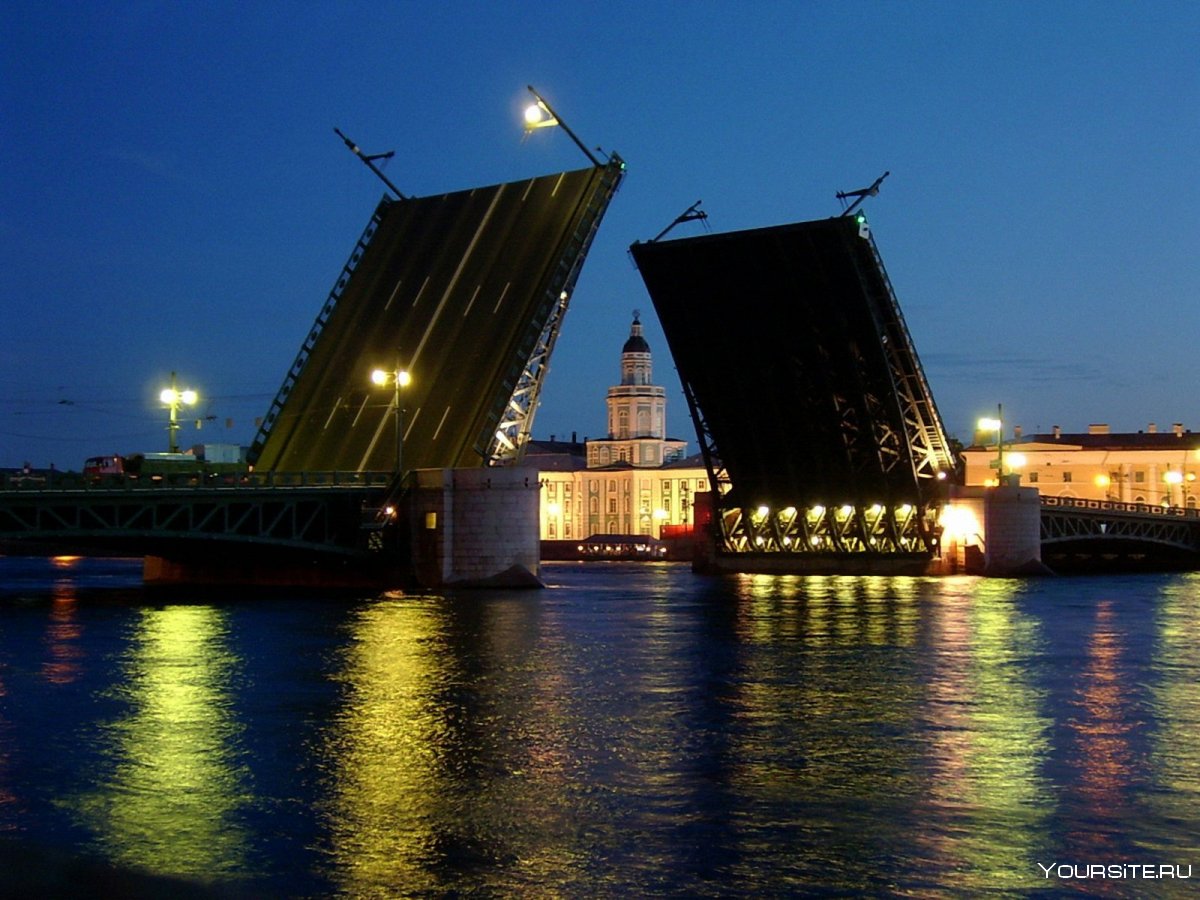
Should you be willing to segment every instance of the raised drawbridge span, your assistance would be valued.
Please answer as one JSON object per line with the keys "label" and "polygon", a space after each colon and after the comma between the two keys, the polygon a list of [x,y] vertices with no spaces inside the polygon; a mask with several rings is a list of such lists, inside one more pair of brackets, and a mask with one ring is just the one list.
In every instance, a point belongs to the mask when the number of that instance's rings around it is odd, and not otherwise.
{"label": "raised drawbridge span", "polygon": [[[288,471],[324,470],[365,471],[391,469],[397,456],[397,400],[400,404],[404,469],[469,467],[514,461],[527,441],[547,364],[589,246],[625,169],[615,153],[606,162],[584,169],[422,198],[385,198],[379,204],[316,319],[267,414],[249,452],[257,470]],[[402,391],[381,390],[369,381],[373,369],[406,372],[411,379]]]}
{"label": "raised drawbridge span", "polygon": [[[189,565],[192,578],[222,570],[228,578],[247,578],[255,563],[280,560],[279,578],[310,577],[311,570],[333,576],[404,570],[415,554],[401,536],[403,472],[503,465],[517,461],[527,443],[548,363],[589,247],[625,170],[615,153],[589,168],[427,197],[386,197],[381,200],[316,317],[249,450],[252,471],[221,480],[198,474],[158,479],[90,478],[67,472],[43,489],[0,489],[0,541],[6,547],[139,554]],[[392,372],[394,385],[381,389],[370,380],[374,369]],[[411,379],[399,387],[401,370]]]}
{"label": "raised drawbridge span", "polygon": [[692,238],[636,243],[630,249],[653,301],[676,364],[714,488],[717,552],[735,558],[738,569],[854,570],[919,568],[936,554],[936,521],[943,485],[956,469],[949,443],[914,346],[870,231],[861,215],[849,216]]}

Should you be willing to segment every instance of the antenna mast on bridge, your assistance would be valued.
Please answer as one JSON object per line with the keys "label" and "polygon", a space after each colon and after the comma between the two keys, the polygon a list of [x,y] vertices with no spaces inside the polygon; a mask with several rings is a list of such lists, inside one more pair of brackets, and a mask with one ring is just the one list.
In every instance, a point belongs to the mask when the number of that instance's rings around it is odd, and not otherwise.
{"label": "antenna mast on bridge", "polygon": [[852,196],[857,198],[850,206],[843,211],[842,216],[849,216],[855,211],[868,196],[872,197],[878,194],[880,186],[884,179],[890,175],[890,171],[886,171],[867,188],[852,191],[842,192],[837,192],[835,196],[840,200],[844,201]]}
{"label": "antenna mast on bridge", "polygon": [[369,155],[364,154],[357,145],[336,127],[333,128],[335,132],[352,152],[363,161],[366,166],[384,182],[387,187],[401,200],[408,199],[382,172],[375,164],[376,159],[391,159],[394,155],[394,151],[389,151],[384,153]]}

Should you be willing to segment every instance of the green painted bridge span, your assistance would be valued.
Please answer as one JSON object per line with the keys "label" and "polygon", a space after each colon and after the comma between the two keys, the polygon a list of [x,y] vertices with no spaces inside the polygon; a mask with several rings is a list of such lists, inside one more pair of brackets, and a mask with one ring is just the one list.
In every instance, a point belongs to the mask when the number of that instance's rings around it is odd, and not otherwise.
{"label": "green painted bridge span", "polygon": [[191,480],[149,484],[137,481],[96,485],[65,477],[57,484],[0,490],[0,540],[9,551],[52,548],[57,553],[73,549],[133,555],[189,556],[247,552],[305,556],[369,558],[381,549],[379,535],[391,518],[386,509],[394,488],[394,474],[378,472],[271,472],[213,479],[201,484]]}

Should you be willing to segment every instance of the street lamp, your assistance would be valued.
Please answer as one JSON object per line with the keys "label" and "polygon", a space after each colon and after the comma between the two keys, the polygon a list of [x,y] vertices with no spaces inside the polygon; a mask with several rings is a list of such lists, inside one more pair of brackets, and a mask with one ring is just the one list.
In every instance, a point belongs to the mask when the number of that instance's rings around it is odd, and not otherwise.
{"label": "street lamp", "polygon": [[170,387],[162,390],[160,394],[160,400],[169,410],[169,423],[168,427],[169,439],[169,453],[178,453],[177,432],[180,427],[177,420],[178,409],[183,405],[194,405],[198,399],[197,392],[191,389],[186,389],[181,391],[177,388],[176,373],[172,371]]}
{"label": "street lamp", "polygon": [[402,389],[408,386],[411,382],[411,375],[397,364],[397,368],[391,371],[376,369],[371,373],[371,381],[380,387],[392,384],[394,388],[393,411],[395,422],[395,471],[398,478],[403,475],[402,462],[403,428],[404,410],[402,406]]}
{"label": "street lamp", "polygon": [[550,106],[546,100],[530,85],[526,87],[536,101],[527,107],[524,114],[526,135],[536,129],[558,126],[565,132],[588,158],[594,166],[600,167],[601,163],[596,157]]}
{"label": "street lamp", "polygon": [[1002,406],[998,404],[998,413],[996,418],[982,418],[977,421],[977,428],[981,431],[995,431],[997,439],[997,451],[998,455],[996,464],[998,485],[1003,482],[1003,435]]}
{"label": "street lamp", "polygon": [[1183,485],[1185,481],[1184,471],[1178,471],[1168,468],[1168,471],[1164,474],[1163,479],[1167,486],[1164,493],[1163,503],[1163,507],[1171,505],[1171,496],[1174,488]]}

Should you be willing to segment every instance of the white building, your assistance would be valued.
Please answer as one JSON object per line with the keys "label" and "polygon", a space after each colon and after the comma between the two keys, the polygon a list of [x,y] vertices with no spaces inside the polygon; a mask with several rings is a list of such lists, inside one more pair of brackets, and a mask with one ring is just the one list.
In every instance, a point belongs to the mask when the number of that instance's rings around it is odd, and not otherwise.
{"label": "white building", "polygon": [[1045,496],[1195,509],[1200,501],[1200,436],[1176,422],[1169,431],[1160,431],[1152,422],[1145,430],[1134,433],[1113,433],[1107,424],[1092,424],[1086,433],[1066,433],[1056,426],[1050,434],[1024,435],[1019,432],[1004,440],[1002,450],[998,444],[978,442],[964,451],[967,485],[995,485],[1001,457],[1005,477],[1018,476],[1021,484],[1036,488]]}
{"label": "white building", "polygon": [[595,534],[638,534],[661,537],[665,526],[691,525],[694,493],[708,490],[707,473],[699,456],[685,457],[687,441],[666,437],[666,388],[652,383],[651,350],[644,337],[639,315],[635,310],[629,336],[622,349],[620,382],[607,392],[608,434],[605,438],[576,441],[530,441],[524,465],[538,468],[542,491],[540,526],[542,540],[579,540]]}

